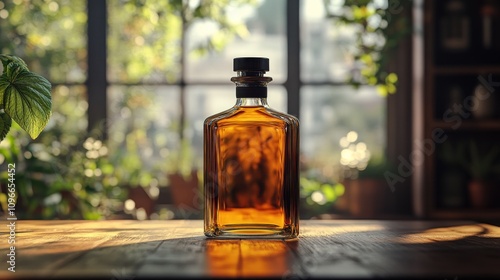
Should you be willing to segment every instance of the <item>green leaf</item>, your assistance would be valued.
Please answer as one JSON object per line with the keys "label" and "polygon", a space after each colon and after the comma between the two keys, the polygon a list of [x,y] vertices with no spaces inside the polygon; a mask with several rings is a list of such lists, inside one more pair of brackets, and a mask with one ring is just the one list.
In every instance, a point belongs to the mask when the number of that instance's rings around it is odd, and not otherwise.
{"label": "green leaf", "polygon": [[5,69],[6,69],[8,64],[9,64],[12,62],[16,63],[26,70],[29,70],[27,64],[20,58],[16,56],[3,54],[0,54],[0,62],[1,60],[4,68]]}
{"label": "green leaf", "polygon": [[386,78],[386,82],[391,84],[395,84],[398,80],[398,78],[397,74],[393,73],[390,73]]}
{"label": "green leaf", "polygon": [[321,185],[321,190],[325,197],[328,202],[332,202],[336,200],[337,196],[336,195],[335,190],[332,185],[328,184],[325,184]]}
{"label": "green leaf", "polygon": [[0,96],[5,112],[27,132],[33,140],[38,136],[48,123],[51,115],[51,83],[43,77],[29,71],[24,67],[15,62],[10,62],[6,67],[4,73],[0,77]]}
{"label": "green leaf", "polygon": [[5,138],[10,129],[12,123],[12,119],[4,112],[0,112],[0,142]]}

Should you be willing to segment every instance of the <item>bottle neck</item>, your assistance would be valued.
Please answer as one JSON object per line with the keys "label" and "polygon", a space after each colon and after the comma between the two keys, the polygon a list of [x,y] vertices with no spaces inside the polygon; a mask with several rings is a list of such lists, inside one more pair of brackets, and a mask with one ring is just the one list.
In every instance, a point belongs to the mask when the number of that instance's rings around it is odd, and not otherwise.
{"label": "bottle neck", "polygon": [[237,107],[255,107],[259,106],[264,107],[268,107],[267,98],[252,98],[242,97],[238,97],[235,105]]}
{"label": "bottle neck", "polygon": [[[232,77],[231,79],[236,85],[236,97],[239,99],[263,99],[267,98],[267,84],[273,79],[270,77],[264,77],[265,71],[237,71],[237,77]],[[246,106],[262,106],[260,105],[243,105]]]}

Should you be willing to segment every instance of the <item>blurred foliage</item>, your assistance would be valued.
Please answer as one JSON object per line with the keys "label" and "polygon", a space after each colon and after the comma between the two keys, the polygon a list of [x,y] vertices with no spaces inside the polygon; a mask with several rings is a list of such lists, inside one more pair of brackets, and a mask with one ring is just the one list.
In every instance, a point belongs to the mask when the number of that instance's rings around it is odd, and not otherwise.
{"label": "blurred foliage", "polygon": [[376,86],[380,95],[384,96],[395,93],[398,79],[397,74],[387,70],[388,61],[392,58],[390,54],[402,39],[411,33],[411,24],[410,19],[402,14],[403,10],[412,9],[412,0],[388,0],[384,1],[370,0],[344,0],[342,5],[339,5],[339,1],[329,0],[324,0],[328,18],[332,18],[334,23],[347,25],[355,27],[355,33],[356,37],[355,44],[351,50],[356,65],[349,79],[349,83],[357,87],[364,84]]}
{"label": "blurred foliage", "polygon": [[[131,186],[147,186],[152,183],[156,178],[162,179],[161,172],[158,167],[159,161],[158,155],[162,154],[161,149],[169,144],[166,137],[161,137],[161,134],[166,134],[173,129],[169,127],[163,128],[159,134],[155,125],[155,120],[158,116],[158,104],[152,94],[143,89],[138,89],[127,87],[123,87],[118,90],[119,96],[111,98],[117,104],[110,104],[111,114],[109,123],[104,129],[108,129],[109,135],[108,145],[111,151],[110,160],[115,163],[121,178]],[[161,180],[153,183],[165,185]],[[173,134],[171,139],[175,139],[175,134]]]}
{"label": "blurred foliage", "polygon": [[[47,218],[96,219],[108,217],[123,210],[123,202],[127,197],[127,188],[132,187],[165,184],[166,172],[189,169],[189,146],[178,139],[169,144],[161,136],[151,137],[158,114],[147,114],[158,100],[143,90],[123,89],[120,110],[129,112],[129,120],[115,123],[116,127],[99,126],[87,133],[87,101],[84,83],[86,79],[87,63],[86,29],[87,25],[86,1],[82,0],[16,0],[8,1],[0,0],[0,52],[21,57],[33,72],[40,73],[56,85],[53,90],[53,116],[45,130],[35,142],[19,132],[19,127],[13,127],[13,132],[0,146],[0,162],[16,163],[16,187],[19,197],[16,213],[20,218]],[[205,37],[204,41],[190,48],[190,53],[199,56],[213,50],[220,50],[235,36],[245,36],[246,26],[228,20],[226,7],[256,3],[252,0],[229,1],[225,0],[188,1],[177,0],[163,1],[139,0],[108,0],[108,78],[112,81],[135,83],[147,81],[173,81],[179,78],[186,31],[195,23],[211,23],[216,25],[216,32]],[[102,139],[103,129],[118,129],[122,140],[108,143]],[[167,135],[180,125],[172,120],[164,128]],[[0,194],[0,203],[4,206],[5,194]],[[2,186],[7,182],[5,176],[0,179]],[[176,156],[178,150],[184,151],[182,155]],[[153,159],[147,155],[161,156]]]}
{"label": "blurred foliage", "polygon": [[10,0],[8,1],[0,1],[0,11],[6,11],[0,19],[0,53],[15,55],[20,57],[29,65],[30,70],[43,76],[53,83],[68,82],[85,82],[86,73],[86,36],[85,32],[87,19],[86,10],[86,1],[80,0],[37,1],[23,0]]}
{"label": "blurred foliage", "polygon": [[336,211],[335,210],[334,206],[338,199],[344,195],[345,190],[345,186],[339,182],[340,178],[336,178],[330,174],[324,174],[320,168],[313,168],[308,160],[304,161],[303,157],[301,157],[301,162],[300,191],[300,218],[307,219],[318,217],[323,214],[330,214]]}
{"label": "blurred foliage", "polygon": [[342,184],[320,179],[302,176],[300,179],[300,196],[301,201],[300,208],[301,218],[308,219],[323,214],[333,212],[333,206],[337,199],[344,194],[346,188]]}
{"label": "blurred foliage", "polygon": [[[256,0],[240,0],[236,1],[224,0],[189,1],[175,0],[165,1],[143,0],[108,0],[109,19],[108,47],[109,77],[111,81],[130,83],[151,82],[173,82],[184,81],[185,66],[184,59],[190,55],[196,57],[204,55],[211,51],[219,51],[236,36],[245,36],[248,32],[244,23],[229,21],[228,8],[256,4]],[[183,136],[186,125],[184,92],[175,100],[165,100],[178,104],[178,115],[172,116],[160,111],[158,102],[163,98],[144,88],[123,88],[123,97],[118,96],[119,102],[115,107],[123,109],[118,114],[122,115],[124,109],[128,112],[124,118],[116,118],[110,128],[112,135],[126,135],[126,145],[140,155],[133,162],[141,162],[143,167],[152,168],[152,163],[157,169],[159,164],[168,172],[179,172],[189,175],[192,161],[189,144]],[[214,27],[215,31],[209,34],[196,34],[196,44],[188,46],[187,33],[196,24]],[[124,146],[111,139],[111,146],[114,151]],[[157,120],[160,115],[164,122]]]}
{"label": "blurred foliage", "polygon": [[[108,0],[109,19],[108,49],[112,50],[109,54],[108,59],[110,70],[110,79],[114,81],[123,81],[133,83],[148,80],[158,81],[165,80],[171,82],[178,80],[181,73],[181,61],[183,52],[187,47],[185,40],[185,34],[192,24],[199,22],[208,25],[213,24],[217,26],[217,31],[196,46],[192,46],[192,54],[197,55],[203,55],[212,50],[220,51],[235,36],[243,36],[248,32],[244,24],[229,21],[227,15],[227,6],[237,6],[255,3],[255,0],[211,0],[197,1],[175,0],[164,1],[148,0]],[[206,34],[197,34],[201,36]]]}
{"label": "blurred foliage", "polygon": [[[108,155],[109,151],[102,141],[98,140],[99,135],[89,135],[86,130],[87,123],[86,118],[87,103],[84,98],[84,87],[80,86],[69,87],[65,86],[56,86],[53,91],[54,103],[54,113],[45,131],[34,141],[20,131],[19,125],[13,126],[12,135],[0,144],[0,156],[1,162],[16,163],[16,188],[18,195],[18,202],[16,208],[16,215],[21,218],[42,219],[58,218],[67,219],[96,219],[109,216],[120,209],[120,203],[126,195],[125,189],[118,186],[119,181],[113,163],[109,161]],[[1,183],[6,184],[5,177],[1,177]]]}

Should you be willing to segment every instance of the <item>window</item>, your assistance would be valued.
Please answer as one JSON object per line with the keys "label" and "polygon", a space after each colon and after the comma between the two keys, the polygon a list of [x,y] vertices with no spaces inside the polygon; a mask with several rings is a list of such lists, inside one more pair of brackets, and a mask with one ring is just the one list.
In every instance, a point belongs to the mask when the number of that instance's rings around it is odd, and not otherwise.
{"label": "window", "polygon": [[[240,56],[264,56],[270,58],[273,81],[270,86],[269,102],[274,108],[302,116],[302,150],[304,157],[313,166],[323,166],[319,172],[330,177],[340,163],[340,139],[350,131],[355,131],[374,155],[382,156],[385,142],[384,125],[385,104],[372,87],[363,87],[358,91],[345,83],[352,65],[347,49],[354,39],[352,35],[353,30],[345,26],[337,26],[325,16],[323,1],[302,1],[300,5],[299,18],[286,19],[287,2],[282,0],[260,1],[255,5],[223,6],[229,20],[246,27],[248,35],[234,38],[219,52],[212,51],[196,52],[197,48],[213,36],[218,36],[219,29],[213,20],[199,19],[189,23],[184,35],[180,34],[179,16],[172,12],[170,19],[164,4],[148,3],[148,8],[142,7],[138,9],[132,2],[108,1],[108,82],[108,116],[110,120],[110,141],[118,146],[134,128],[146,128],[153,138],[145,137],[141,145],[148,142],[148,148],[142,149],[144,160],[158,154],[158,161],[180,148],[180,141],[187,141],[192,149],[193,168],[201,169],[202,147],[202,121],[208,116],[231,107],[234,102],[234,85],[228,81],[233,74],[232,69],[232,58]],[[287,74],[288,62],[298,60],[302,66],[293,73],[300,73],[299,90],[293,89],[286,79],[298,79]],[[286,53],[293,43],[287,39],[287,33],[301,34],[300,53]],[[297,100],[298,112],[290,112],[287,107],[289,97]],[[287,30],[287,21],[300,21],[300,29]],[[140,109],[140,103],[130,103],[130,97],[145,102]],[[165,12],[159,20],[157,14],[161,11]],[[297,5],[288,3],[289,7],[297,9]],[[353,114],[354,107],[359,109]],[[182,43],[184,50],[179,49]]]}
{"label": "window", "polygon": [[[333,19],[327,19],[323,1],[301,1],[301,31],[301,50],[300,54],[301,68],[300,112],[302,132],[301,137],[302,152],[307,170],[311,175],[327,181],[332,178],[336,180],[342,179],[342,165],[353,167],[352,162],[357,163],[357,167],[363,169],[366,165],[369,157],[383,158],[385,148],[385,115],[386,107],[385,100],[379,96],[374,87],[368,86],[361,86],[358,90],[345,82],[355,67],[350,49],[355,39],[353,27],[340,24]],[[355,150],[354,143],[364,148],[356,154],[350,153],[342,153],[342,150]],[[333,0],[330,9],[341,9],[342,3]],[[353,142],[345,141],[349,132]],[[341,158],[343,154],[347,154],[347,158]]]}
{"label": "window", "polygon": [[[362,142],[372,156],[383,157],[385,146],[385,100],[379,97],[373,87],[365,86],[356,89],[344,82],[354,66],[347,50],[354,39],[350,27],[336,25],[334,21],[325,17],[323,0],[303,0],[215,1],[211,9],[203,11],[195,9],[201,1],[111,0],[103,1],[65,0],[32,2],[19,0],[0,1],[0,45],[2,53],[12,53],[24,57],[32,69],[47,77],[54,85],[54,114],[44,137],[48,138],[49,153],[61,153],[66,141],[71,145],[81,144],[84,130],[99,126],[101,135],[108,139],[109,153],[116,167],[125,166],[130,174],[119,179],[131,184],[160,187],[169,184],[166,174],[202,169],[202,124],[205,117],[234,106],[234,85],[228,80],[232,75],[232,58],[240,56],[264,56],[270,58],[273,81],[269,88],[269,103],[273,108],[299,116],[301,120],[301,150],[305,177],[334,182],[338,180],[342,164],[341,151],[351,147],[342,141],[350,133],[357,136],[352,142]],[[108,179],[111,185],[116,187],[118,178]],[[112,186],[110,193],[121,193]]]}
{"label": "window", "polygon": [[[285,1],[260,1],[257,5],[247,4],[229,4],[220,8],[233,30],[221,30],[219,19],[189,19],[189,13],[195,9],[190,3],[184,2],[186,13],[183,24],[181,15],[169,4],[146,0],[144,6],[137,8],[135,2],[110,0],[107,7],[109,28],[108,37],[108,102],[109,134],[111,150],[123,149],[125,137],[136,137],[137,149],[142,154],[142,161],[149,164],[174,159],[184,142],[190,149],[188,167],[178,166],[175,161],[163,166],[170,172],[177,172],[179,168],[201,170],[203,153],[202,144],[202,126],[204,118],[234,106],[234,85],[228,80],[235,74],[232,70],[232,58],[240,56],[265,56],[270,58],[274,82],[270,90],[271,102],[276,109],[286,111],[286,90],[282,87],[286,77],[286,59]],[[219,51],[212,50],[219,48],[216,44],[223,44],[224,39],[229,42]],[[142,129],[147,131],[147,137],[138,135]],[[267,11],[274,11],[274,17]]]}

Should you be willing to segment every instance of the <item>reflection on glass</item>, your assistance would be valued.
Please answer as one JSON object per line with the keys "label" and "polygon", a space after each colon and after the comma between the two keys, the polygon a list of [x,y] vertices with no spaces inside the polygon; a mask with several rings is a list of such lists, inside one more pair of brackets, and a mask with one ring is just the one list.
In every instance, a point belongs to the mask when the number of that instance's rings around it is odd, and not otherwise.
{"label": "reflection on glass", "polygon": [[343,139],[348,135],[352,136],[355,131],[357,141],[364,143],[364,149],[370,151],[371,158],[379,158],[383,156],[386,143],[385,136],[386,127],[385,122],[386,100],[378,95],[374,87],[362,87],[357,90],[350,86],[307,86],[302,89],[301,96],[301,150],[306,167],[317,171],[326,177],[336,178],[341,167],[341,152],[345,145]]}
{"label": "reflection on glass", "polygon": [[206,245],[207,270],[209,276],[214,277],[285,277],[292,269],[290,252],[286,244],[282,241],[274,241],[268,240],[264,241],[248,240],[235,241],[223,240],[207,240]]}

